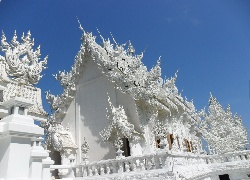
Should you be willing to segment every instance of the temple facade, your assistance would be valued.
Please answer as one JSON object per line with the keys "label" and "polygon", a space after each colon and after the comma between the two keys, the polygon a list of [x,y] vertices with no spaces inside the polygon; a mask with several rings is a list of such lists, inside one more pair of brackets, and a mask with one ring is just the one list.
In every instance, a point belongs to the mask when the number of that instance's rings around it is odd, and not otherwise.
{"label": "temple facade", "polygon": [[[41,98],[41,90],[33,86],[42,78],[40,74],[47,63],[47,58],[40,60],[40,47],[33,51],[34,42],[29,32],[18,41],[16,33],[9,44],[3,33],[0,47],[4,55],[0,57],[0,70],[1,74],[0,91],[1,98],[0,111],[0,142],[4,145],[0,147],[0,179],[56,179],[179,179],[205,179],[209,180],[228,179],[248,179],[250,175],[250,151],[245,150],[249,138],[239,115],[232,115],[229,105],[225,110],[221,105],[211,93],[209,99],[208,110],[197,111],[192,101],[182,97],[175,84],[178,72],[172,77],[165,79],[161,77],[160,57],[150,70],[142,63],[143,53],[136,55],[135,50],[131,42],[119,45],[112,36],[112,42],[100,34],[101,44],[96,43],[96,37],[84,30],[80,24],[80,28],[83,33],[80,47],[70,71],[59,71],[55,76],[63,88],[63,93],[56,96],[46,91],[46,98],[53,112],[49,115],[43,110]],[[16,148],[25,154],[22,158],[15,153]],[[40,121],[41,126],[35,125],[34,120]],[[16,168],[20,166],[24,167],[22,172]],[[206,149],[203,142],[209,145]]]}

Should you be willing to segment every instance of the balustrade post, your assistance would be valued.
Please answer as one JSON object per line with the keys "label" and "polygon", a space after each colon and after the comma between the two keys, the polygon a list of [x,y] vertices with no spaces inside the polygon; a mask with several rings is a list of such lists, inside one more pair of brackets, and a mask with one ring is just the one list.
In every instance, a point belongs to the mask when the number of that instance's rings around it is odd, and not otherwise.
{"label": "balustrade post", "polygon": [[136,164],[136,160],[132,160],[131,167],[132,165],[132,171],[137,171]]}
{"label": "balustrade post", "polygon": [[170,157],[168,156],[164,158],[163,161],[163,167],[161,168],[165,169],[169,169],[169,167]]}
{"label": "balustrade post", "polygon": [[100,166],[100,175],[104,175],[105,174],[104,169],[104,165],[102,163]]}
{"label": "balustrade post", "polygon": [[128,161],[125,161],[125,172],[130,172],[130,168],[129,163]]}
{"label": "balustrade post", "polygon": [[165,154],[159,158],[161,159],[160,165],[161,167],[159,168],[165,169],[166,167],[166,160],[167,156],[166,158],[167,154]]}
{"label": "balustrade post", "polygon": [[112,173],[117,173],[118,169],[117,168],[117,163],[116,162],[112,162]]}
{"label": "balustrade post", "polygon": [[232,154],[231,157],[231,161],[233,161],[237,160],[237,157],[236,159],[235,154]]}
{"label": "balustrade post", "polygon": [[140,159],[136,159],[135,161],[136,163],[136,167],[137,171],[140,171]]}
{"label": "balustrade post", "polygon": [[82,177],[83,175],[83,166],[80,164],[78,167],[78,172],[76,172],[77,177]]}
{"label": "balustrade post", "polygon": [[82,176],[84,177],[88,176],[88,167],[86,165],[82,165],[81,170],[82,168]]}
{"label": "balustrade post", "polygon": [[145,169],[145,165],[144,158],[140,158],[140,167],[141,171],[144,171]]}
{"label": "balustrade post", "polygon": [[159,162],[159,168],[163,169],[161,168],[163,168],[162,157],[160,157],[158,158]]}
{"label": "balustrade post", "polygon": [[155,156],[153,155],[151,160],[152,164],[152,169],[156,169],[155,158]]}
{"label": "balustrade post", "polygon": [[146,160],[146,166],[147,170],[150,170],[151,166],[151,162],[149,157],[147,157]]}
{"label": "balustrade post", "polygon": [[99,166],[95,165],[92,167],[94,168],[93,173],[94,171],[93,175],[95,176],[98,176],[99,175],[98,171],[98,167]]}
{"label": "balustrade post", "polygon": [[88,168],[88,174],[89,176],[93,176],[92,167],[90,165]]}
{"label": "balustrade post", "polygon": [[106,164],[106,173],[109,174],[111,173],[110,166],[110,164]]}
{"label": "balustrade post", "polygon": [[237,153],[235,157],[235,159],[238,160],[236,161],[241,160],[239,155]]}
{"label": "balustrade post", "polygon": [[123,173],[124,172],[123,163],[124,162],[118,162],[118,173]]}

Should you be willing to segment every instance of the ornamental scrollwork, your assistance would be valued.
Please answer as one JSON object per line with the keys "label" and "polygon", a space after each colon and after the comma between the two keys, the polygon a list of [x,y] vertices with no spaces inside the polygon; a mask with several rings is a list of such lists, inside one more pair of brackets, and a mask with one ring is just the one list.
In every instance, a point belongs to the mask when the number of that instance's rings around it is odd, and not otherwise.
{"label": "ornamental scrollwork", "polygon": [[23,41],[19,42],[17,38],[16,30],[12,39],[10,43],[8,43],[5,35],[3,31],[2,33],[1,44],[0,48],[4,54],[4,60],[6,68],[6,72],[9,76],[11,78],[19,83],[27,85],[31,85],[39,83],[38,82],[42,77],[41,73],[43,69],[46,69],[46,67],[48,56],[47,56],[42,60],[40,60],[40,46],[38,46],[36,50],[33,50],[34,43],[34,39],[31,39],[31,34],[29,30],[26,36],[22,35],[21,40]]}
{"label": "ornamental scrollwork", "polygon": [[220,153],[232,152],[245,149],[245,148],[248,143],[248,137],[247,132],[244,126],[243,126],[241,117],[236,114],[233,116],[229,104],[226,111],[212,94],[210,94],[208,110],[207,114],[204,109],[201,113],[203,117],[202,121],[200,121],[199,126],[202,135],[209,145],[209,150],[211,154],[217,153],[222,154]]}
{"label": "ornamental scrollwork", "polygon": [[110,110],[107,109],[107,119],[109,123],[108,127],[101,131],[100,134],[104,142],[112,142],[117,149],[120,149],[122,146],[122,141],[121,139],[125,137],[128,138],[137,138],[135,137],[141,134],[134,129],[134,125],[129,122],[125,111],[122,105],[119,105],[117,108],[113,106],[109,96],[108,100],[110,108]]}
{"label": "ornamental scrollwork", "polygon": [[74,150],[78,148],[74,141],[73,140],[72,135],[69,131],[69,129],[67,126],[66,130],[62,125],[61,123],[56,122],[55,116],[54,115],[50,115],[47,122],[41,122],[41,126],[44,128],[45,132],[45,137],[44,146],[45,148],[50,150],[53,151],[65,152],[69,150]]}

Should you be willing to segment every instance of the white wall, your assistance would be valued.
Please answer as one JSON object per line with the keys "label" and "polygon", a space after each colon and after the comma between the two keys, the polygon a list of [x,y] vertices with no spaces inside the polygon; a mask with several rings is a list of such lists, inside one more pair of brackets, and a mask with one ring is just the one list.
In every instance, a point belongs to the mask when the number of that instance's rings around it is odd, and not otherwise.
{"label": "white wall", "polygon": [[0,178],[4,178],[8,177],[10,179],[14,179],[18,178],[23,179],[28,178],[29,174],[29,164],[31,149],[31,140],[28,138],[17,137],[13,136],[9,136],[8,138],[4,138],[0,139],[1,148],[0,149],[0,155],[1,159],[0,168]]}
{"label": "white wall", "polygon": [[[10,147],[9,146],[10,142],[10,138],[5,137],[0,139],[0,163],[1,161],[0,166],[0,178],[3,178],[7,176],[7,173],[8,165],[6,164],[8,162],[9,156],[9,151]],[[6,163],[4,163],[5,161]]]}
{"label": "white wall", "polygon": [[63,121],[62,124],[65,128],[69,125],[69,131],[71,132],[73,140],[76,142],[76,132],[75,134],[76,129],[75,118],[76,120],[75,113],[76,115],[75,110],[75,98],[71,103],[69,107],[68,108],[67,112]]}
{"label": "white wall", "polygon": [[84,69],[81,77],[77,86],[77,92],[74,100],[69,107],[66,115],[62,123],[65,128],[70,123],[70,132],[71,132],[76,144],[78,145],[78,149],[76,162],[79,163],[81,162],[81,146],[85,137],[90,147],[90,150],[88,154],[90,162],[105,159],[115,158],[115,152],[112,146],[108,143],[103,143],[99,134],[108,124],[106,117],[107,112],[105,108],[109,107],[108,103],[107,92],[108,92],[112,102],[115,104],[116,100],[115,91],[112,83],[108,81],[108,79],[102,75],[96,64],[90,59],[89,59]]}
{"label": "white wall", "polygon": [[[117,107],[122,104],[132,124],[134,124],[136,131],[141,132],[140,121],[137,112],[136,106],[134,101],[129,94],[125,94],[116,89],[115,88],[113,83],[109,81],[107,77],[103,75],[95,62],[90,58],[89,58],[85,65],[86,65],[78,82],[77,88],[77,92],[74,100],[69,107],[67,111],[67,114],[62,122],[65,128],[69,122],[70,124],[70,130],[75,141],[78,146],[77,164],[81,162],[81,146],[85,137],[90,147],[90,151],[88,152],[89,160],[90,162],[105,159],[110,159],[115,158],[115,151],[111,143],[103,143],[99,133],[106,127],[107,127],[109,123],[106,118],[107,112],[106,108],[109,108],[108,100],[108,96],[110,96],[112,104]],[[142,152],[136,152],[135,154],[139,154]],[[131,154],[134,154],[132,151]]]}

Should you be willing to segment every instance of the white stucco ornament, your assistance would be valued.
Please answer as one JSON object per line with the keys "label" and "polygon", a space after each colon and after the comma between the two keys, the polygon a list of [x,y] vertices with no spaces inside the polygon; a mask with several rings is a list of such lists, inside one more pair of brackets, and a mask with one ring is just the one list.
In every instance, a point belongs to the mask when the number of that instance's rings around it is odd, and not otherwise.
{"label": "white stucco ornament", "polygon": [[81,150],[83,154],[87,154],[89,150],[89,145],[86,140],[85,137],[81,147]]}
{"label": "white stucco ornament", "polygon": [[71,149],[74,150],[78,148],[76,144],[74,142],[71,134],[68,130],[63,127],[61,123],[56,122],[55,119],[54,115],[51,115],[48,120],[47,122],[41,124],[41,125],[45,130],[45,140],[44,145],[48,150],[52,151],[56,151],[63,152],[69,150],[67,149]]}
{"label": "white stucco ornament", "polygon": [[134,130],[134,125],[129,122],[126,114],[124,109],[120,104],[117,108],[113,106],[113,105],[110,100],[110,97],[108,97],[108,100],[111,111],[107,109],[107,117],[109,124],[110,125],[100,132],[101,138],[102,136],[103,141],[108,142],[112,142],[115,148],[117,148],[119,152],[120,150],[120,149],[123,145],[123,143],[121,139],[125,137],[126,138],[135,138],[139,136],[141,134]]}
{"label": "white stucco ornament", "polygon": [[207,141],[209,145],[210,153],[223,153],[232,152],[245,149],[248,143],[248,139],[247,132],[245,128],[242,123],[241,116],[240,118],[236,113],[233,117],[229,104],[225,111],[217,100],[212,94],[210,94],[208,110],[208,114],[204,111],[201,112],[204,118],[200,124],[200,128],[203,136]]}
{"label": "white stucco ornament", "polygon": [[42,78],[41,71],[46,68],[47,60],[48,56],[46,56],[41,62],[40,59],[40,46],[38,46],[36,50],[33,50],[34,43],[34,39],[31,39],[31,34],[29,30],[26,36],[22,35],[21,40],[23,41],[19,42],[17,38],[16,30],[10,43],[8,43],[5,35],[3,31],[2,33],[1,44],[0,49],[4,52],[5,56],[4,56],[6,64],[6,71],[8,75],[18,82],[24,84],[35,84]]}

